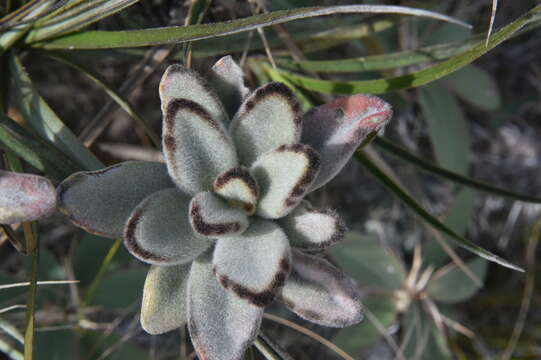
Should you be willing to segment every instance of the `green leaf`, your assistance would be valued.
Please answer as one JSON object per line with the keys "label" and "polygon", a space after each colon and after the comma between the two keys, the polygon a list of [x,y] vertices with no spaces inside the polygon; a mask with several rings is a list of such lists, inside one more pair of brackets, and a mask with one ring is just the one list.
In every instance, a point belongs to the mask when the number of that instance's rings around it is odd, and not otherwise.
{"label": "green leaf", "polygon": [[443,83],[458,95],[461,99],[482,110],[489,111],[497,111],[501,106],[501,96],[497,84],[492,76],[486,71],[475,65],[469,65],[444,78]]}
{"label": "green leaf", "polygon": [[423,311],[419,305],[414,304],[406,314],[403,325],[405,329],[405,334],[409,334],[409,338],[403,352],[405,359],[421,360],[425,359],[436,360],[445,360],[454,358],[448,346],[445,336],[436,326],[433,320],[427,313]]}
{"label": "green leaf", "polygon": [[496,195],[506,197],[511,199],[534,203],[541,203],[541,198],[513,192],[484,183],[434,165],[430,163],[394,144],[390,141],[382,137],[377,137],[373,140],[375,145],[383,149],[390,154],[402,159],[418,167],[423,170],[447,180],[473,188],[482,191]]}
{"label": "green leaf", "polygon": [[14,56],[10,58],[10,67],[12,78],[11,94],[13,98],[15,105],[22,115],[25,120],[44,138],[51,142],[60,150],[64,151],[76,160],[88,170],[95,170],[104,166],[101,163],[64,124],[38,93],[34,87],[29,77],[18,58]]}
{"label": "green leaf", "polygon": [[[466,300],[474,295],[481,287],[477,284],[459,268],[453,262],[434,274],[427,287],[427,292],[431,298],[437,301],[447,303],[456,303]],[[476,258],[465,263],[481,282],[485,278],[488,267],[488,262],[480,258]]]}
{"label": "green leaf", "polygon": [[355,354],[359,352],[378,341],[383,335],[382,331],[386,331],[396,321],[397,313],[393,297],[389,295],[370,295],[362,301],[365,308],[365,315],[366,319],[357,325],[341,329],[333,342],[341,349],[351,354]]}
{"label": "green leaf", "polygon": [[[114,309],[121,310],[126,308],[138,301],[142,296],[142,292],[145,278],[148,269],[145,267],[136,267],[128,269],[119,270],[112,273],[104,278],[98,288],[91,303],[94,305],[101,305],[109,309]],[[121,294],[121,296],[117,296],[114,294]]]}
{"label": "green leaf", "polygon": [[384,79],[341,82],[339,81],[323,80],[305,76],[298,75],[285,71],[281,70],[282,76],[286,77],[290,83],[305,89],[331,94],[344,94],[348,95],[358,93],[379,94],[404,89],[417,87],[441,78],[453,72],[470,63],[509,38],[528,24],[540,20],[541,5],[538,5],[515,21],[506,26],[490,37],[488,44],[481,40],[477,41],[475,46],[450,58],[447,60],[412,73],[400,76]]}
{"label": "green leaf", "polygon": [[58,181],[63,179],[71,173],[81,170],[81,166],[76,163],[48,142],[41,139],[32,134],[0,111],[0,147],[9,149],[19,157],[40,171]]}
{"label": "green leaf", "polygon": [[488,251],[466,239],[451,229],[429,213],[398,184],[388,176],[369,159],[364,154],[361,150],[356,153],[356,159],[362,163],[377,179],[397,196],[413,211],[425,221],[433,227],[449,237],[457,245],[483,258],[514,270],[523,272],[523,269]]}
{"label": "green leaf", "polygon": [[423,113],[428,125],[428,129],[438,163],[443,167],[461,174],[465,174],[468,169],[468,157],[470,142],[469,132],[466,121],[460,107],[453,96],[443,86],[438,83],[433,83],[420,89],[419,94],[419,100]]}
{"label": "green leaf", "polygon": [[71,1],[34,24],[32,29],[27,36],[27,40],[36,41],[58,36],[66,33],[70,33],[110,16],[138,2],[139,0],[88,0],[86,1]]}
{"label": "green leaf", "polygon": [[89,31],[72,34],[41,42],[32,43],[33,46],[51,49],[88,49],[147,46],[159,45],[205,39],[220,36],[224,36],[254,29],[306,18],[336,14],[353,13],[381,13],[423,16],[454,23],[469,27],[465,23],[447,16],[424,10],[400,6],[370,5],[347,5],[343,6],[314,7],[277,11],[225,22],[206,24],[138,30],[118,31]]}
{"label": "green leaf", "polygon": [[355,279],[364,291],[378,290],[391,292],[401,288],[405,280],[406,276],[405,270],[403,264],[391,250],[386,248],[374,237],[351,231],[346,234],[345,238],[331,249],[333,254],[336,258],[337,262],[344,271]]}
{"label": "green leaf", "polygon": [[35,359],[69,360],[78,358],[76,351],[76,333],[72,330],[61,330],[57,331],[41,331],[36,333],[36,350]]}

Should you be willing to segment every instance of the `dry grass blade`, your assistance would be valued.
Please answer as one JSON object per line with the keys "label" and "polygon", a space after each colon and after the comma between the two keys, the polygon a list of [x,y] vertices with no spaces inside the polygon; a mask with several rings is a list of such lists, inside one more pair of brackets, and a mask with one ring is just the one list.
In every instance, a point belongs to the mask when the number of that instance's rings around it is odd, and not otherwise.
{"label": "dry grass blade", "polygon": [[14,310],[18,309],[22,309],[26,308],[26,305],[20,304],[15,304],[17,305],[13,305],[0,309],[0,314]]}
{"label": "dry grass blade", "polygon": [[[43,285],[49,285],[68,284],[79,283],[79,280],[60,280],[58,281],[38,281],[37,284],[38,286]],[[28,286],[32,283],[28,282],[19,282],[21,283],[16,283],[10,284],[0,285],[0,290],[9,289],[7,288],[23,287]]]}
{"label": "dry grass blade", "polygon": [[510,339],[504,352],[501,357],[502,360],[507,360],[511,358],[524,328],[528,313],[530,309],[532,299],[534,295],[535,285],[536,259],[536,253],[541,233],[541,217],[534,225],[531,232],[525,252],[526,264],[526,281],[522,298],[520,310]]}
{"label": "dry grass blade", "polygon": [[492,0],[492,5],[491,16],[485,44],[485,46],[489,46],[488,45],[493,28],[498,4],[498,0]]}
{"label": "dry grass blade", "polygon": [[353,360],[355,359],[334,344],[328,340],[306,328],[295,323],[277,316],[271,314],[265,313],[264,318],[286,326],[291,328],[305,335],[310,337],[328,348],[333,351],[337,354],[344,359],[349,360]]}

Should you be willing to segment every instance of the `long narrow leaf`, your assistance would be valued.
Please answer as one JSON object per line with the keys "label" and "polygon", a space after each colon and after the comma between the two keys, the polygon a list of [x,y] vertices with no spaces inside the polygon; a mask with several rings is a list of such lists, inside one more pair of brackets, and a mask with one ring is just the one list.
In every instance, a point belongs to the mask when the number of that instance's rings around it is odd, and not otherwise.
{"label": "long narrow leaf", "polygon": [[426,10],[400,6],[370,5],[346,5],[342,6],[316,7],[301,8],[271,12],[231,21],[208,24],[194,25],[183,27],[169,27],[138,30],[116,31],[89,31],[72,34],[32,44],[33,46],[54,49],[90,49],[147,46],[159,45],[205,39],[215,37],[224,36],[291,21],[313,17],[349,13],[375,13],[398,14],[428,17],[469,27],[466,23],[447,16]]}
{"label": "long narrow leaf", "polygon": [[32,134],[1,112],[0,113],[0,147],[9,149],[19,157],[35,168],[57,181],[63,180],[66,177],[74,172],[83,170],[83,168],[56,148],[51,144],[39,138]]}
{"label": "long narrow leaf", "polygon": [[31,30],[27,36],[28,41],[36,41],[57,36],[75,31],[112,15],[138,2],[140,0],[96,0],[81,2],[79,6],[70,9],[58,15],[49,17],[42,22],[37,23],[33,30]]}
{"label": "long narrow leaf", "polygon": [[541,204],[541,198],[513,192],[464,176],[452,171],[434,165],[420,158],[387,140],[385,138],[376,137],[374,144],[388,152],[390,154],[408,162],[418,167],[422,170],[429,172],[444,179],[495,195],[509,198],[515,200]]}
{"label": "long narrow leaf", "polygon": [[453,72],[470,63],[512,36],[526,25],[541,18],[541,5],[538,5],[520,18],[508,25],[504,27],[492,36],[486,46],[484,40],[479,40],[475,46],[469,50],[463,52],[452,57],[447,60],[412,73],[401,76],[383,79],[344,82],[318,79],[306,76],[297,75],[286,71],[280,70],[283,76],[289,79],[290,82],[302,88],[330,94],[348,94],[361,93],[378,94],[405,89],[417,87],[441,78]]}
{"label": "long narrow leaf", "polygon": [[88,170],[95,170],[103,167],[102,163],[93,155],[59,118],[38,93],[18,58],[12,56],[10,60],[10,70],[12,74],[12,82],[11,93],[15,104],[25,120],[43,137],[68,154]]}
{"label": "long narrow leaf", "polygon": [[523,272],[524,270],[519,267],[471,242],[458,234],[452,230],[429,213],[398,184],[388,176],[367,157],[364,155],[363,151],[358,151],[355,155],[356,159],[362,163],[378,180],[398,197],[412,210],[425,221],[436,229],[447,235],[459,246],[483,258],[514,270]]}

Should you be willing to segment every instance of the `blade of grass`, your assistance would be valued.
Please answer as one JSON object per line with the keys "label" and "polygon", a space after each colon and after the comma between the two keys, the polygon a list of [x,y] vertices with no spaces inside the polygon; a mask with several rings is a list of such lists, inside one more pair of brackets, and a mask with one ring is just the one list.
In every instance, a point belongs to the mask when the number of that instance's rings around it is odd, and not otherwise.
{"label": "blade of grass", "polygon": [[533,203],[537,203],[541,204],[541,198],[509,191],[505,189],[499,188],[483,182],[478,181],[432,164],[394,144],[390,141],[381,137],[376,137],[374,140],[374,144],[386,151],[392,155],[408,162],[418,167],[423,170],[447,180],[492,194],[516,200]]}
{"label": "blade of grass", "polygon": [[86,31],[37,42],[28,41],[32,46],[53,49],[90,49],[128,47],[151,46],[205,39],[248,31],[263,27],[311,17],[350,13],[372,13],[399,14],[428,17],[457,24],[462,26],[469,27],[466,23],[444,15],[425,10],[399,6],[371,5],[346,5],[342,6],[316,7],[301,8],[271,12],[231,21],[182,27],[172,27],[122,31]]}
{"label": "blade of grass", "polygon": [[89,78],[105,91],[124,111],[133,118],[136,122],[144,131],[151,140],[155,147],[161,148],[161,142],[160,138],[135,109],[127,100],[123,98],[121,94],[107,85],[104,79],[103,79],[91,69],[77,61],[68,54],[60,53],[49,54],[51,58],[61,62],[79,71]]}
{"label": "blade of grass", "polygon": [[52,14],[42,21],[36,23],[34,27],[27,35],[28,41],[37,41],[58,36],[75,31],[92,24],[104,18],[112,15],[138,2],[140,0],[94,0],[82,2],[77,6],[58,14]]}
{"label": "blade of grass", "polygon": [[116,239],[106,255],[98,271],[91,284],[83,301],[83,305],[88,305],[91,301],[100,283],[107,271],[111,262],[118,251],[122,243],[122,239]]}
{"label": "blade of grass", "polygon": [[12,346],[12,345],[0,338],[0,352],[4,353],[7,356],[12,360],[24,360],[24,357],[22,353],[17,349]]}
{"label": "blade of grass", "polygon": [[15,55],[10,58],[10,67],[12,75],[12,83],[11,92],[15,104],[25,120],[44,138],[51,142],[59,149],[67,153],[87,170],[95,170],[103,167],[103,165],[82,143],[60,119],[39,94],[33,85],[21,62]]}
{"label": "blade of grass", "polygon": [[24,345],[24,337],[19,331],[16,327],[9,322],[5,320],[0,318],[0,329],[4,332],[9,335],[18,342],[23,345]]}
{"label": "blade of grass", "polygon": [[[541,5],[538,5],[521,17],[492,35],[487,45],[482,40],[478,41],[475,46],[444,61],[409,74],[390,78],[382,79],[355,81],[344,82],[316,79],[311,77],[298,75],[282,70],[277,70],[292,83],[304,89],[333,94],[348,94],[360,93],[379,94],[421,86],[438,79],[455,71],[472,62],[484,54],[509,38],[529,23],[539,20],[541,17]],[[267,64],[266,68],[271,68]]]}
{"label": "blade of grass", "polygon": [[51,144],[35,136],[0,111],[0,147],[10,150],[26,162],[55,180],[60,181],[72,173],[84,169],[57,149]]}
{"label": "blade of grass", "polygon": [[30,278],[30,283],[27,297],[26,320],[26,327],[24,339],[24,360],[32,360],[34,352],[34,339],[35,317],[35,312],[37,289],[37,281],[39,265],[39,241],[38,236],[37,225],[36,221],[31,223],[23,223],[24,232],[28,242],[26,247],[31,252],[32,262]]}
{"label": "blade of grass", "polygon": [[[8,49],[25,35],[33,27],[32,21],[49,11],[51,6],[53,6],[55,0],[46,0],[44,1],[35,1],[28,3],[28,8],[25,8],[25,11],[21,12],[22,17],[20,18],[17,16],[12,19],[0,24],[0,31],[3,27],[8,29],[0,32],[0,54]],[[9,24],[13,22],[13,25]]]}
{"label": "blade of grass", "polygon": [[473,243],[456,233],[430,214],[398,184],[390,178],[369,159],[362,150],[355,153],[355,158],[365,166],[367,170],[375,176],[379,181],[408,206],[412,210],[426,222],[436,229],[447,235],[459,246],[489,261],[494,262],[508,268],[523,272],[524,270],[519,267]]}

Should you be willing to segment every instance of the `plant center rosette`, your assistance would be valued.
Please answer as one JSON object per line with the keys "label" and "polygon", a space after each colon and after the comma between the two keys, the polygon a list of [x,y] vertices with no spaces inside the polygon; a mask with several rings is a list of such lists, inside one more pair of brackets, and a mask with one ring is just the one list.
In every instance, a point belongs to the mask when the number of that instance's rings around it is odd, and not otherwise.
{"label": "plant center rosette", "polygon": [[98,171],[75,173],[58,186],[59,208],[78,226],[90,232],[109,237],[123,237],[125,246],[135,257],[151,265],[143,291],[141,325],[150,334],[163,333],[187,324],[195,349],[201,359],[240,359],[257,335],[265,307],[276,300],[304,319],[326,326],[341,327],[356,323],[362,319],[361,293],[353,280],[314,252],[330,246],[342,238],[346,227],[333,210],[314,208],[303,198],[332,179],[346,163],[360,144],[385,125],[391,117],[390,105],[375,97],[362,95],[340,98],[300,115],[297,101],[290,90],[282,83],[269,83],[250,93],[244,85],[242,71],[230,57],[223,57],[203,77],[179,65],[171,65],[161,79],[160,89],[163,117],[163,147],[165,163],[133,161],[125,162]]}

